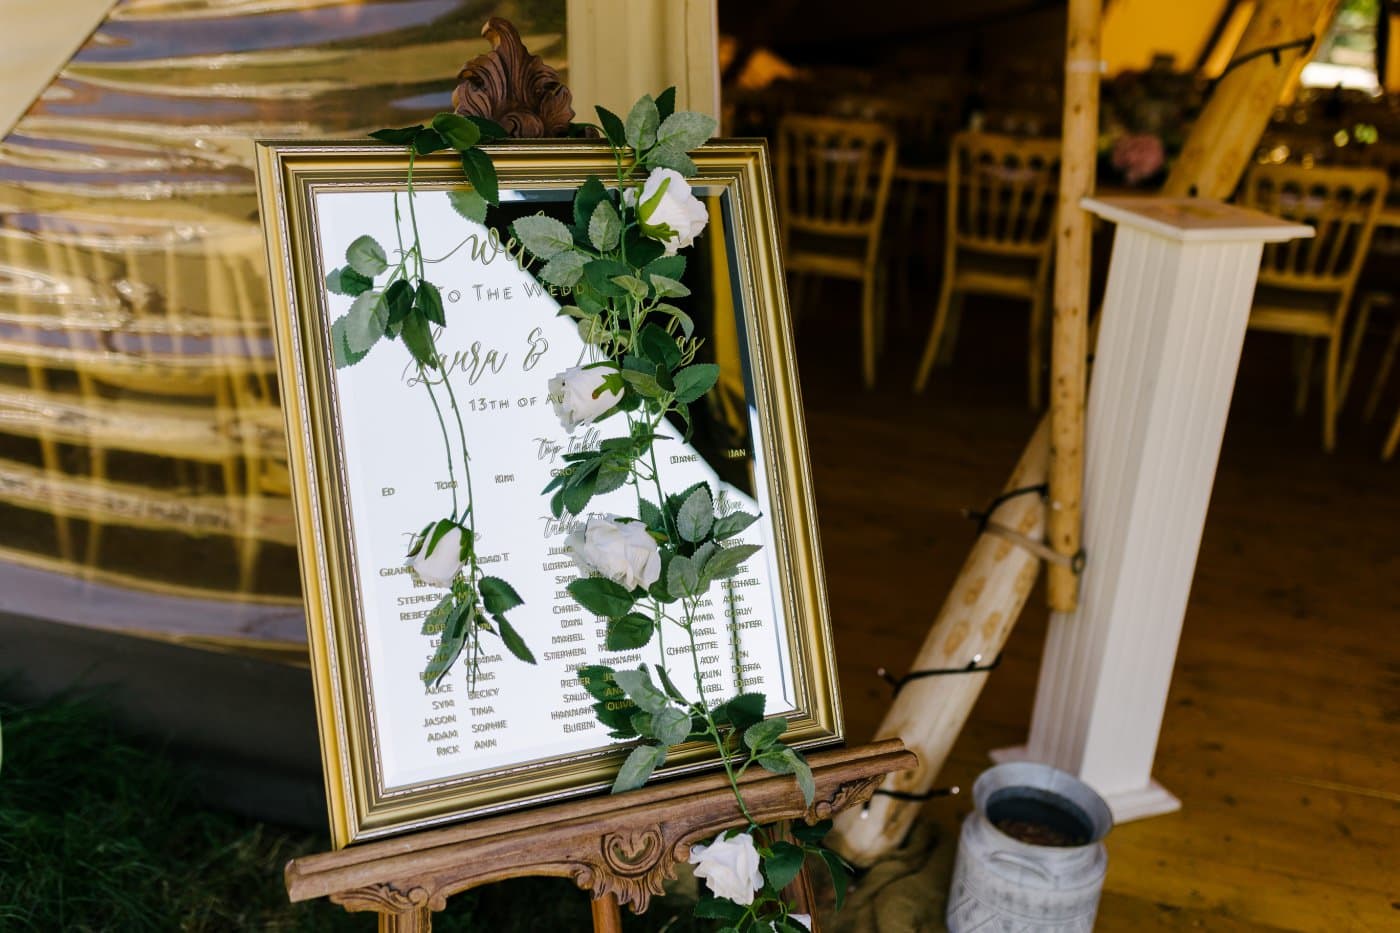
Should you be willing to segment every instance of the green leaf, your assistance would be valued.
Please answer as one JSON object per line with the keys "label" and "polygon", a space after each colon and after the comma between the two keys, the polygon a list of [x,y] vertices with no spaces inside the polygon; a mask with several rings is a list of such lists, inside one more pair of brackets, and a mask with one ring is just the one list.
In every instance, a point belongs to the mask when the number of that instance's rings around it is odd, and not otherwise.
{"label": "green leaf", "polygon": [[664,244],[648,237],[642,232],[638,226],[634,225],[628,227],[624,232],[624,245],[629,262],[638,267],[644,267],[654,260],[663,257],[665,250]]}
{"label": "green leaf", "polygon": [[727,899],[710,896],[699,898],[694,909],[694,917],[701,919],[711,919],[724,921],[732,924],[740,921],[747,913],[746,908]]}
{"label": "green leaf", "polygon": [[622,691],[611,680],[613,668],[603,665],[590,665],[579,668],[576,672],[580,683],[595,699],[602,701],[608,701],[617,699],[623,696]]}
{"label": "green leaf", "polygon": [[394,129],[381,129],[368,134],[373,138],[395,145],[407,145],[411,143],[416,135],[424,128],[422,124],[416,124],[412,126]]}
{"label": "green leaf", "polygon": [[424,129],[416,134],[413,143],[413,149],[419,154],[427,154],[449,148],[440,133],[433,129]]}
{"label": "green leaf", "polygon": [[683,743],[691,732],[691,716],[686,712],[671,705],[652,715],[652,733],[659,742],[668,747]]}
{"label": "green leaf", "polygon": [[613,283],[635,298],[642,299],[647,297],[649,289],[646,283],[632,275],[623,273],[612,278]]}
{"label": "green leaf", "polygon": [[714,526],[714,536],[716,540],[723,541],[740,533],[758,520],[758,516],[741,511],[737,511],[716,519]]}
{"label": "green leaf", "polygon": [[664,119],[656,133],[657,145],[677,150],[684,153],[699,148],[713,135],[718,125],[714,118],[706,114],[688,111],[674,113]]}
{"label": "green leaf", "polygon": [[687,339],[693,336],[695,326],[691,317],[685,312],[671,304],[662,302],[654,306],[654,311],[668,315],[678,324],[682,332],[682,336]]}
{"label": "green leaf", "polygon": [[814,801],[815,793],[815,784],[814,777],[809,764],[796,750],[790,748],[785,750],[791,755],[793,769],[806,806],[810,807]]}
{"label": "green leaf", "polygon": [[376,291],[369,291],[356,298],[345,318],[344,334],[348,348],[352,354],[365,354],[383,336],[387,325],[388,313],[382,294]]}
{"label": "green leaf", "polygon": [[588,229],[589,240],[596,249],[605,252],[615,249],[619,243],[622,229],[622,223],[617,211],[609,200],[605,199],[598,202],[589,220]]}
{"label": "green leaf", "polygon": [[455,604],[455,596],[449,591],[424,618],[420,631],[421,635],[431,635],[446,632],[448,617]]}
{"label": "green leaf", "polygon": [[426,369],[437,369],[439,362],[433,352],[433,341],[427,320],[421,312],[415,311],[407,316],[402,323],[401,338],[417,362]]}
{"label": "green leaf", "polygon": [[466,115],[466,119],[470,121],[477,127],[483,141],[493,141],[508,138],[508,133],[505,128],[498,123],[487,118],[474,115]]}
{"label": "green leaf", "polygon": [[797,846],[785,841],[779,841],[772,844],[771,854],[763,859],[763,872],[773,889],[779,892],[796,879],[802,868],[806,853]]}
{"label": "green leaf", "polygon": [[665,367],[668,371],[674,369],[680,362],[682,355],[674,337],[656,324],[648,324],[641,329],[638,340],[638,347],[644,356],[654,363]]}
{"label": "green leaf", "polygon": [[441,326],[446,326],[445,315],[440,292],[436,286],[426,281],[421,281],[416,294],[414,304],[429,322]]}
{"label": "green leaf", "polygon": [[515,629],[511,626],[503,615],[493,613],[493,619],[498,627],[500,637],[507,648],[515,657],[529,664],[537,664],[536,660],[524,640]]}
{"label": "green leaf", "polygon": [[474,189],[458,189],[447,192],[447,196],[451,205],[456,212],[464,218],[471,221],[484,224],[487,215],[488,205],[485,199],[478,190]]}
{"label": "green leaf", "polygon": [[356,297],[373,287],[373,279],[358,272],[348,266],[334,269],[326,275],[325,284],[330,292],[351,297]]}
{"label": "green leaf", "polygon": [[663,746],[641,745],[632,751],[620,769],[612,787],[612,793],[620,793],[642,787],[658,765],[664,761],[666,750]]}
{"label": "green leaf", "polygon": [[678,596],[687,595],[693,596],[699,593],[699,570],[690,559],[680,555],[675,555],[672,559],[667,569],[667,587],[671,594]]}
{"label": "green leaf", "polygon": [[684,297],[691,294],[690,289],[677,280],[661,275],[653,274],[648,277],[657,296],[662,298],[671,297]]}
{"label": "green leaf", "polygon": [[330,331],[333,353],[333,361],[336,368],[341,369],[354,365],[364,358],[367,351],[352,351],[348,343],[346,332],[346,326],[349,316],[345,314],[333,322]]}
{"label": "green leaf", "polygon": [[460,150],[469,150],[481,140],[481,131],[473,122],[458,114],[445,112],[436,114],[432,119],[432,126],[450,147]]}
{"label": "green leaf", "polygon": [[676,389],[675,393],[677,401],[688,404],[699,399],[714,386],[718,379],[720,372],[719,365],[710,363],[690,365],[675,374]]}
{"label": "green leaf", "polygon": [[726,718],[736,732],[742,733],[755,724],[763,720],[766,702],[766,697],[759,693],[745,693],[737,696],[725,703]]}
{"label": "green leaf", "polygon": [[747,747],[757,753],[765,751],[775,743],[787,729],[788,723],[786,718],[781,716],[765,720],[749,727],[743,734],[743,741]]}
{"label": "green leaf", "polygon": [[584,264],[585,260],[583,255],[571,250],[556,254],[540,271],[538,276],[549,284],[566,288],[574,286],[583,276]]}
{"label": "green leaf", "polygon": [[400,323],[411,312],[414,306],[414,292],[412,286],[405,279],[398,279],[389,285],[384,294],[384,302],[388,310],[386,326]]}
{"label": "green leaf", "polygon": [[628,369],[621,373],[623,379],[634,387],[638,393],[647,398],[661,398],[665,393],[653,375]]}
{"label": "green leaf", "polygon": [[666,534],[665,517],[658,506],[643,497],[639,502],[639,514],[641,519],[651,531]]}
{"label": "green leaf", "polygon": [[655,168],[669,168],[688,178],[692,177],[697,174],[698,168],[695,163],[685,151],[669,144],[658,145],[648,152],[645,158],[645,163],[649,166]]}
{"label": "green leaf", "polygon": [[685,696],[673,681],[663,665],[658,665],[655,669],[664,689],[668,696],[677,701],[688,706],[689,702]]}
{"label": "green leaf", "polygon": [[626,120],[625,132],[626,143],[639,153],[653,146],[656,141],[656,135],[660,122],[659,112],[655,102],[649,95],[644,95],[633,107]]}
{"label": "green leaf", "polygon": [[591,612],[609,618],[620,618],[628,613],[635,601],[631,593],[619,584],[603,577],[590,577],[572,581],[567,587],[568,591],[579,604]]}
{"label": "green leaf", "polygon": [[625,651],[643,647],[650,641],[655,628],[653,620],[639,613],[630,613],[620,618],[610,620],[607,627],[605,646],[609,651]]}
{"label": "green leaf", "polygon": [[658,95],[655,100],[660,118],[664,121],[671,116],[675,109],[676,89],[674,85],[666,89]]}
{"label": "green leaf", "polygon": [[626,131],[622,120],[615,114],[601,106],[595,106],[605,138],[616,148],[621,148],[627,145]]}
{"label": "green leaf", "polygon": [[346,259],[352,269],[359,273],[372,279],[386,270],[388,266],[386,253],[374,238],[368,235],[362,235],[354,240],[346,250]]}
{"label": "green leaf", "polygon": [[513,225],[514,233],[531,253],[542,260],[548,260],[562,252],[573,250],[573,239],[567,227],[556,219],[540,214],[518,218]]}
{"label": "green leaf", "polygon": [[649,276],[658,275],[678,280],[683,276],[687,265],[687,258],[683,255],[678,254],[673,256],[664,256],[648,263],[643,271]]}
{"label": "green leaf", "polygon": [[581,245],[588,245],[588,228],[593,215],[599,203],[608,199],[608,192],[602,182],[595,176],[590,176],[578,190],[573,201],[573,212],[576,240]]}
{"label": "green leaf", "polygon": [[477,147],[462,152],[461,157],[462,168],[469,182],[490,205],[499,204],[499,185],[497,173],[490,156]]}
{"label": "green leaf", "polygon": [[727,578],[735,574],[742,563],[761,549],[761,545],[749,544],[737,544],[721,548],[711,557],[703,569],[705,574],[715,580]]}
{"label": "green leaf", "polygon": [[474,608],[468,603],[458,603],[449,615],[438,646],[421,676],[427,686],[436,686],[461,654]]}
{"label": "green leaf", "polygon": [[613,672],[614,681],[640,709],[655,715],[670,706],[668,698],[653,685],[647,670],[645,668],[638,670],[626,670]]}
{"label": "green leaf", "polygon": [[835,906],[838,912],[842,909],[851,879],[851,870],[842,858],[830,849],[820,848],[816,851],[826,864],[831,875],[835,894]]}
{"label": "green leaf", "polygon": [[807,845],[817,845],[829,833],[833,826],[833,820],[827,819],[810,825],[802,822],[793,822],[790,827],[791,834],[800,842]]}
{"label": "green leaf", "polygon": [[507,582],[499,577],[491,576],[482,576],[478,583],[478,588],[487,612],[493,615],[501,614],[523,604],[523,600],[514,588]]}
{"label": "green leaf", "polygon": [[705,540],[714,524],[713,505],[710,493],[707,487],[702,486],[689,495],[677,514],[677,528],[682,538],[693,543],[697,543]]}

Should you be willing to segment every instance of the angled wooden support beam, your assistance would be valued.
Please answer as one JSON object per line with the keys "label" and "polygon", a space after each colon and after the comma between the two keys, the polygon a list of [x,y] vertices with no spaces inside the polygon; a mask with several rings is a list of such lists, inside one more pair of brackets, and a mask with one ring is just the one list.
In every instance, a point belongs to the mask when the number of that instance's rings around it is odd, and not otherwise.
{"label": "angled wooden support beam", "polygon": [[[1161,194],[1168,196],[1193,196],[1218,199],[1229,198],[1250,162],[1266,125],[1301,60],[1306,60],[1335,14],[1340,0],[1262,0],[1244,34],[1230,66],[1214,88],[1206,106],[1194,126]],[[1305,46],[1300,41],[1311,38],[1312,42]]]}

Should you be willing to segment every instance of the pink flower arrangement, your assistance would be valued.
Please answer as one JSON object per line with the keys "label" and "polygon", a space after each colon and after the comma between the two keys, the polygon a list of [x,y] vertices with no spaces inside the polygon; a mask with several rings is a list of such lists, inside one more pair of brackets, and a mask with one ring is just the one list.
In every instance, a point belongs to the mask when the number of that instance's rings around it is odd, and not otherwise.
{"label": "pink flower arrangement", "polygon": [[1146,133],[1124,135],[1115,141],[1112,152],[1112,165],[1121,172],[1128,183],[1135,185],[1157,174],[1164,167],[1166,154],[1162,140],[1156,134]]}

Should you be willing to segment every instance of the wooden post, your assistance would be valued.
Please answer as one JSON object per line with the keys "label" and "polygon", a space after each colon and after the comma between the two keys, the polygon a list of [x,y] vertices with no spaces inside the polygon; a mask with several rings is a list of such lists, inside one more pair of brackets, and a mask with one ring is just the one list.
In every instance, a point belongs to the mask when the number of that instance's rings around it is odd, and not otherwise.
{"label": "wooden post", "polygon": [[[1221,79],[1195,124],[1162,192],[1163,196],[1196,196],[1224,200],[1230,196],[1251,161],[1258,142],[1300,58],[1312,49],[1295,46],[1279,51],[1277,65],[1272,54],[1261,54],[1233,68]],[[1262,0],[1242,38],[1233,60],[1239,61],[1252,52],[1320,35],[1334,16],[1340,0]]]}
{"label": "wooden post", "polygon": [[[980,657],[979,666],[988,664],[998,655],[1032,588],[1041,561],[1034,553],[988,530],[978,537],[934,624],[911,665],[911,670],[962,668]],[[881,788],[918,795],[930,791],[986,680],[988,673],[930,677],[908,682],[896,697],[878,732],[880,737],[900,737],[919,757],[918,767],[887,778]],[[901,843],[922,804],[882,795],[873,798],[868,808],[838,815],[828,843],[854,864],[866,866]],[[1040,495],[1029,494],[1010,498],[993,514],[996,524],[1038,541],[1043,529],[1045,508]],[[1039,485],[1045,481],[1049,442],[1049,423],[1044,419],[1007,484],[1008,491]]]}
{"label": "wooden post", "polygon": [[591,900],[592,921],[594,933],[623,933],[620,905],[615,894],[609,894]]}
{"label": "wooden post", "polygon": [[[1058,205],[1051,377],[1048,543],[1059,554],[1072,559],[1080,551],[1089,286],[1092,224],[1079,202],[1093,193],[1096,169],[1101,62],[1100,51],[1101,0],[1069,0],[1063,121],[1063,145]],[[1078,576],[1072,564],[1050,563],[1047,573],[1048,602],[1054,611],[1072,611],[1076,603]]]}

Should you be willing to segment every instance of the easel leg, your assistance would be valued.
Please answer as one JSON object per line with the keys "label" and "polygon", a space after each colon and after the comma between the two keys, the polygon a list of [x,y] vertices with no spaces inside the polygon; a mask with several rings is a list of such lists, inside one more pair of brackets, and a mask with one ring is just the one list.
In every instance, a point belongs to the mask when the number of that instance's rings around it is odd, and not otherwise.
{"label": "easel leg", "polygon": [[622,929],[621,911],[616,896],[612,894],[608,894],[592,900],[592,916],[594,933],[621,933]]}
{"label": "easel leg", "polygon": [[394,913],[384,912],[379,914],[379,933],[431,933],[432,923],[432,912],[427,906]]}

